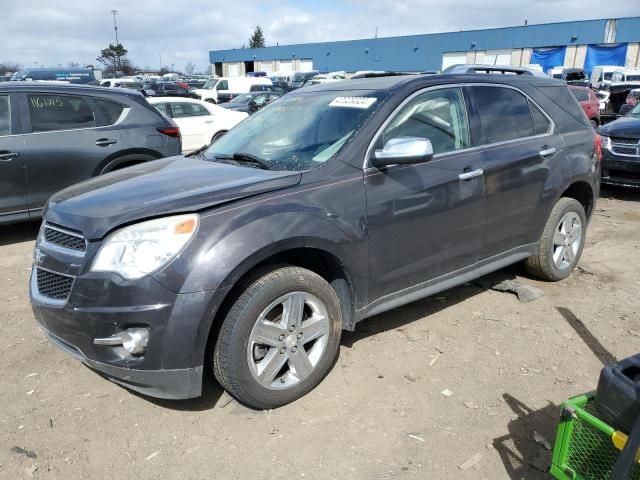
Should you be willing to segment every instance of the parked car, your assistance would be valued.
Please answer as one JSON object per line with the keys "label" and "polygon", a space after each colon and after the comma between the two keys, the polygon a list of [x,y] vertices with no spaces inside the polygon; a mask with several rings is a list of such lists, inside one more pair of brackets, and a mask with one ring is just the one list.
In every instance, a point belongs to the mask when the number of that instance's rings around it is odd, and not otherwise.
{"label": "parked car", "polygon": [[[640,103],[636,102],[635,106],[622,117],[601,127],[598,132],[603,138],[603,150],[602,183],[612,185],[640,188]],[[640,88],[636,93],[640,98]]]}
{"label": "parked car", "polygon": [[266,77],[222,77],[217,79],[212,88],[199,89],[195,91],[199,99],[213,103],[223,103],[229,101],[240,94],[267,88],[272,86],[271,80]]}
{"label": "parked car", "polygon": [[267,75],[267,73],[263,71],[256,71],[252,72],[249,72],[245,75],[248,77],[266,77]]}
{"label": "parked car", "polygon": [[182,151],[186,154],[210,144],[248,116],[247,113],[230,111],[213,104],[199,100],[176,97],[150,97],[148,102],[165,115],[173,119],[180,129],[182,140]]}
{"label": "parked car", "polygon": [[580,105],[594,128],[598,127],[600,123],[600,102],[596,94],[591,88],[570,85],[569,89]]}
{"label": "parked car", "polygon": [[305,85],[305,83],[320,73],[316,70],[311,71],[299,72],[294,72],[291,78],[291,82],[290,87],[293,89],[299,88]]}
{"label": "parked car", "polygon": [[68,188],[50,199],[35,250],[29,295],[37,321],[52,343],[121,385],[156,397],[185,398],[201,395],[203,371],[212,369],[222,386],[241,403],[257,408],[273,408],[295,400],[313,389],[329,371],[337,355],[342,329],[353,330],[358,321],[471,280],[523,259],[532,275],[556,282],[569,276],[582,254],[587,226],[599,192],[601,141],[563,82],[531,75],[399,75],[314,86],[292,92],[248,118],[206,149],[187,158],[165,159]]}
{"label": "parked car", "polygon": [[616,66],[608,66],[597,66],[593,68],[590,80],[591,87],[597,90],[599,90],[610,84],[614,73],[620,71],[624,71],[624,67]]}
{"label": "parked car", "polygon": [[11,81],[55,81],[66,82],[76,84],[97,84],[93,70],[89,68],[82,68],[71,67],[67,68],[28,68],[18,71],[11,77]]}
{"label": "parked car", "polygon": [[579,86],[588,87],[590,82],[589,78],[583,69],[577,68],[556,67],[549,70],[549,76],[553,78],[558,79],[564,80],[567,84]]}
{"label": "parked car", "polygon": [[131,90],[84,86],[21,82],[8,82],[0,85],[0,223],[38,218],[47,199],[55,192],[80,181],[129,166],[180,153],[180,132],[174,123],[154,110],[139,93]]}
{"label": "parked car", "polygon": [[147,95],[151,97],[175,97],[192,98],[197,99],[198,97],[197,93],[193,90],[175,82],[157,82],[152,85],[147,85],[143,87]]}
{"label": "parked car", "polygon": [[206,84],[208,80],[206,79],[191,79],[186,82],[188,85],[190,89],[198,89],[203,88]]}
{"label": "parked car", "polygon": [[253,93],[241,94],[229,102],[219,104],[219,106],[229,110],[244,112],[250,114],[254,113],[282,95],[274,92],[251,92]]}

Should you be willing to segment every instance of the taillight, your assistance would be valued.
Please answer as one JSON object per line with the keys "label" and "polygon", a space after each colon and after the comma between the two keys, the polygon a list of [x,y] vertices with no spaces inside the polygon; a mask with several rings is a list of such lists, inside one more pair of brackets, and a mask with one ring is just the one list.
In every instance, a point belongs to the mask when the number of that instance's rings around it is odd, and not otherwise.
{"label": "taillight", "polygon": [[157,130],[161,133],[166,135],[170,137],[179,138],[181,136],[179,127],[166,127],[164,128],[157,128]]}
{"label": "taillight", "polygon": [[602,146],[603,142],[602,138],[598,133],[594,134],[594,150],[598,161],[602,161]]}

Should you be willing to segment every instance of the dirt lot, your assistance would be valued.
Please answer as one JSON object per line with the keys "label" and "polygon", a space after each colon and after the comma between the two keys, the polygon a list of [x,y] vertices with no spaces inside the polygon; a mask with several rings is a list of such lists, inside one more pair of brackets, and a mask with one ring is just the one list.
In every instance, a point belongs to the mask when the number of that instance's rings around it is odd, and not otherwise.
{"label": "dirt lot", "polygon": [[514,267],[498,273],[497,278],[513,278],[544,290],[544,298],[523,304],[512,294],[486,290],[475,282],[360,323],[356,333],[344,335],[339,360],[325,381],[311,394],[291,405],[268,412],[253,411],[234,402],[209,380],[204,398],[183,403],[145,399],[107,381],[49,345],[36,326],[26,295],[36,225],[0,226],[0,369],[0,478],[115,478],[246,479],[250,478],[375,479],[397,478],[548,479],[542,471],[551,454],[533,441],[534,430],[552,443],[561,400],[594,388],[602,364],[640,351],[640,277],[640,195],[617,190],[604,193],[589,231],[588,242],[577,272],[560,284],[536,282]]}

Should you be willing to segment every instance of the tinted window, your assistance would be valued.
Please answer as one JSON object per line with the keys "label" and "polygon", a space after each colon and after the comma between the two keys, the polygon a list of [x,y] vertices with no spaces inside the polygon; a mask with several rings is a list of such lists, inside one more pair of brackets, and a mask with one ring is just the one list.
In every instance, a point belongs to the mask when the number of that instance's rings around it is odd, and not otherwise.
{"label": "tinted window", "polygon": [[43,95],[28,95],[28,104],[30,113],[33,132],[37,132],[96,127],[96,125],[93,111],[82,97],[74,96],[41,94]]}
{"label": "tinted window", "polygon": [[559,86],[555,87],[538,87],[539,92],[540,91],[551,100],[559,107],[573,117],[577,121],[586,126],[590,126],[589,121],[582,109],[573,96],[569,92],[567,87],[563,86]]}
{"label": "tinted window", "polygon": [[171,103],[172,118],[174,118],[200,116],[210,115],[209,111],[204,107],[198,104],[188,103]]}
{"label": "tinted window", "polygon": [[570,72],[566,74],[566,80],[569,81],[582,81],[587,79],[586,75],[583,71],[579,71],[577,72]]}
{"label": "tinted window", "polygon": [[176,86],[172,84],[164,84],[163,87],[164,91],[174,91],[176,90]]}
{"label": "tinted window", "polygon": [[115,123],[118,119],[122,113],[124,106],[118,103],[111,101],[99,99],[94,99],[95,103],[107,119],[107,124],[110,125]]}
{"label": "tinted window", "polygon": [[228,82],[227,80],[221,80],[215,85],[215,89],[218,90],[227,90],[229,89]]}
{"label": "tinted window", "polygon": [[481,128],[481,144],[487,144],[511,140],[533,135],[533,124],[527,98],[517,91],[507,88],[485,86],[473,87]]}
{"label": "tinted window", "polygon": [[168,105],[167,103],[163,103],[157,104],[154,103],[153,105],[155,109],[162,113],[163,114],[169,116],[171,116],[169,111],[168,110]]}
{"label": "tinted window", "polygon": [[604,79],[607,80],[611,80],[613,75],[613,72],[607,72],[605,73],[604,74]]}
{"label": "tinted window", "polygon": [[430,139],[435,154],[448,152],[465,148],[469,146],[469,132],[465,112],[465,106],[461,90],[457,87],[449,89],[440,89],[424,93],[416,97],[407,104],[384,130],[382,136],[382,143],[384,144],[391,139],[402,137],[418,137]]}
{"label": "tinted window", "polygon": [[2,95],[0,98],[0,135],[9,135],[11,132],[10,102],[8,95]]}
{"label": "tinted window", "polygon": [[529,103],[530,110],[534,126],[534,135],[540,135],[545,134],[549,132],[551,128],[551,123],[549,120],[537,106],[530,102]]}
{"label": "tinted window", "polygon": [[575,89],[570,89],[571,93],[573,94],[577,101],[581,102],[582,101],[588,101],[589,99],[589,94],[587,90]]}

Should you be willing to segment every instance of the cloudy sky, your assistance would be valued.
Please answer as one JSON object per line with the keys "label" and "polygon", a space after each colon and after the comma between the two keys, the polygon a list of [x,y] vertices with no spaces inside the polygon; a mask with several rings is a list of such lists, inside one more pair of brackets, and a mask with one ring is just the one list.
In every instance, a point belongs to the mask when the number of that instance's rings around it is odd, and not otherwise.
{"label": "cloudy sky", "polygon": [[268,45],[365,38],[374,36],[376,25],[380,36],[388,36],[475,29],[489,27],[519,25],[527,19],[530,24],[596,18],[612,18],[639,15],[637,0],[490,0],[482,2],[475,0],[296,0],[262,1],[236,0],[232,1],[200,0],[167,3],[159,0],[21,0],[0,0],[2,16],[2,39],[0,43],[0,62],[13,61],[30,66],[35,64],[49,66],[66,65],[70,62],[93,63],[100,50],[114,40],[113,19],[109,10],[117,9],[119,39],[129,51],[129,58],[138,66],[156,68],[161,64],[181,69],[191,61],[202,71],[208,66],[208,50],[236,48],[248,43],[248,39],[257,23],[263,27]]}

